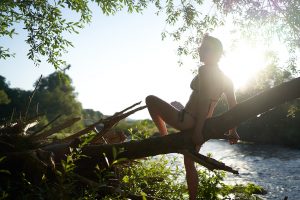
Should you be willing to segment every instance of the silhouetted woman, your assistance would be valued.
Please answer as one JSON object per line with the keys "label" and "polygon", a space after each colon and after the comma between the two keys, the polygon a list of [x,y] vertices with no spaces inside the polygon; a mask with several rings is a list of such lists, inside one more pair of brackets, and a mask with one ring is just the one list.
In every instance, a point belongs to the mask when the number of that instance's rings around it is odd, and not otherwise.
{"label": "silhouetted woman", "polygon": [[[220,97],[224,93],[230,108],[236,105],[236,99],[234,94],[233,83],[218,67],[218,63],[223,53],[223,47],[221,43],[218,39],[208,35],[205,35],[201,45],[198,50],[200,56],[200,60],[204,65],[198,68],[198,73],[192,81],[190,87],[191,85],[192,92],[186,106],[181,109],[177,102],[170,104],[155,96],[151,95],[146,97],[146,104],[151,117],[158,129],[161,135],[165,135],[168,134],[165,123],[179,130],[193,129],[193,141],[196,146],[196,150],[199,151],[200,147],[204,142],[202,131],[203,126],[206,119],[212,116],[215,107]],[[188,156],[184,156],[184,161],[186,172],[186,176],[190,200],[195,200],[196,198],[198,182],[198,177],[194,162]],[[235,127],[229,131],[230,138],[229,140],[230,144],[236,144],[239,138]]]}

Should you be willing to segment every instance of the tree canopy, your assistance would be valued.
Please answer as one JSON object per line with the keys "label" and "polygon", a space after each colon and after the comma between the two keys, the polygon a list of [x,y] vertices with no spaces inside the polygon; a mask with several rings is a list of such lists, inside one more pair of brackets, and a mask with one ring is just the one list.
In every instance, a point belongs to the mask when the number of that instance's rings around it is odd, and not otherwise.
{"label": "tree canopy", "polygon": [[[0,2],[0,18],[1,24],[0,33],[0,37],[14,37],[17,33],[15,29],[16,24],[22,24],[23,28],[27,31],[27,38],[25,42],[30,46],[27,56],[37,65],[41,62],[41,57],[45,57],[49,63],[53,65],[56,69],[65,64],[61,57],[72,44],[65,36],[65,32],[74,33],[78,33],[78,30],[91,21],[91,4],[95,3],[101,8],[103,15],[112,15],[123,9],[127,9],[128,12],[141,12],[151,5],[155,6],[157,14],[164,14],[167,25],[172,26],[171,30],[162,30],[162,39],[168,36],[179,42],[178,51],[178,55],[192,55],[196,58],[195,48],[203,34],[212,30],[216,27],[225,23],[229,16],[237,26],[239,25],[240,30],[249,36],[258,36],[268,38],[269,35],[276,35],[288,45],[292,53],[299,44],[299,39],[300,19],[299,14],[300,8],[300,4],[298,0],[285,0],[279,1],[271,0],[267,1],[261,0],[242,1],[222,0],[209,1],[197,0],[188,1],[186,0],[178,1],[170,0],[166,1],[154,0],[130,0],[126,1],[120,0],[109,1],[105,0],[79,0],[75,1],[71,0],[47,1],[48,0],[30,1],[18,1],[4,0]],[[14,54],[6,47],[0,46],[0,59],[6,59]],[[66,16],[65,11],[70,11],[78,14],[78,20],[71,20]],[[293,58],[291,63],[294,64]]]}

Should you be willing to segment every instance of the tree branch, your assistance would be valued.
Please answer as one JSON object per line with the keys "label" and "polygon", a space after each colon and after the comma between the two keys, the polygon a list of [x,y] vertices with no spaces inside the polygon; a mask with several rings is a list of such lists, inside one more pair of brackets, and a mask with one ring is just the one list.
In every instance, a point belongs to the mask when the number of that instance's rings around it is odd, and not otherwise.
{"label": "tree branch", "polygon": [[[184,151],[189,151],[191,154],[194,150],[194,144],[191,138],[192,132],[191,130],[187,130],[176,133],[155,138],[150,138],[139,141],[133,141],[117,144],[95,145],[87,145],[82,150],[84,155],[86,155],[90,158],[83,158],[78,161],[78,170],[90,170],[98,163],[103,162],[103,155],[105,154],[106,158],[110,160],[121,158],[134,159],[158,155],[160,154],[177,153]],[[295,79],[263,92],[241,103],[240,103],[230,110],[219,116],[211,118],[206,120],[203,130],[205,141],[212,139],[226,139],[224,133],[233,127],[244,121],[261,113],[267,111],[275,106],[300,97],[300,78]],[[60,145],[61,147],[52,148],[50,145],[46,149],[55,152],[65,152],[67,145]],[[194,160],[200,162],[208,160],[206,158],[198,155],[193,155]],[[114,157],[113,152],[113,147],[119,152],[116,158]],[[213,162],[207,164],[208,168],[213,168],[210,166]],[[214,167],[216,168],[220,163],[215,163]],[[225,169],[232,170],[224,166],[222,167]]]}

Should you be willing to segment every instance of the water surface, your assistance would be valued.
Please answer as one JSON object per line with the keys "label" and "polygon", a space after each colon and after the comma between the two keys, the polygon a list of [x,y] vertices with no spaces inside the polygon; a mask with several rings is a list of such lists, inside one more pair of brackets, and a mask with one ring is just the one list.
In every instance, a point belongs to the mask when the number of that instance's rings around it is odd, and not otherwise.
{"label": "water surface", "polygon": [[227,174],[226,182],[233,184],[238,183],[253,182],[265,188],[268,192],[268,194],[261,197],[268,199],[278,199],[283,200],[286,195],[289,200],[300,200],[300,149],[294,149],[280,146],[272,145],[246,144],[241,143],[234,145],[229,145],[227,141],[221,140],[212,140],[204,144],[200,152],[205,155],[208,153],[212,153],[212,157],[223,162],[239,171],[239,175],[232,175],[228,173]]}

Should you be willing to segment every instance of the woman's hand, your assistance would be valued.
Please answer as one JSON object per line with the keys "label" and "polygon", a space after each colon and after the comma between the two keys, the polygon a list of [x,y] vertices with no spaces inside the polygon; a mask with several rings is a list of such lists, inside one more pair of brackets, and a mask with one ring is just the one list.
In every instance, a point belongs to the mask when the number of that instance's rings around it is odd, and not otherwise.
{"label": "woman's hand", "polygon": [[172,106],[179,110],[185,109],[184,108],[184,107],[180,102],[174,101],[170,103]]}
{"label": "woman's hand", "polygon": [[237,143],[240,138],[236,130],[237,129],[231,129],[230,131],[229,129],[229,134],[225,134],[228,138],[230,144],[232,145]]}

